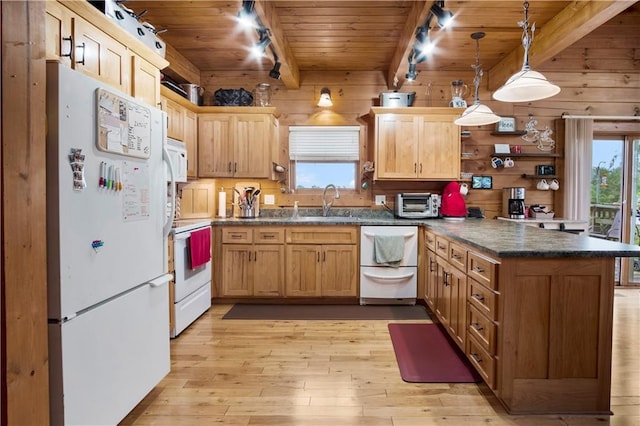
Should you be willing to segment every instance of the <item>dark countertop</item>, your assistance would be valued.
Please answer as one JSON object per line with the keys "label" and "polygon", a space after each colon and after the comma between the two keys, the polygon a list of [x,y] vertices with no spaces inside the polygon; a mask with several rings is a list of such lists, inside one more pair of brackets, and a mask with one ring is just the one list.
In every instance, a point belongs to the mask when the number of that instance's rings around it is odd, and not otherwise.
{"label": "dark countertop", "polygon": [[413,225],[426,226],[441,234],[497,257],[504,258],[525,257],[529,258],[586,257],[640,257],[640,246],[627,244],[552,230],[535,228],[524,224],[490,219],[469,219],[459,222],[451,222],[440,219],[398,219],[385,212],[381,214],[355,217],[341,216],[323,217],[319,216],[303,216],[296,220],[289,216],[273,217],[261,217],[250,219],[229,218],[212,220],[213,226],[262,225],[278,225],[282,226],[303,225],[324,225],[328,226],[345,225],[363,226],[368,225]]}

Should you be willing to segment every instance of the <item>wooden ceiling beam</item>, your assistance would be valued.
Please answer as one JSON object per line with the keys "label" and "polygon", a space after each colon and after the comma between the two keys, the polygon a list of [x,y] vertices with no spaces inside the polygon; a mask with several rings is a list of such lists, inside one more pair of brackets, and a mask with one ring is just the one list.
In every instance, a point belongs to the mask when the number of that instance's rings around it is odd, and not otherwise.
{"label": "wooden ceiling beam", "polygon": [[433,0],[427,1],[418,1],[412,2],[412,6],[404,26],[390,64],[387,76],[387,86],[389,89],[394,88],[394,82],[397,76],[398,82],[397,89],[402,86],[405,80],[405,76],[408,70],[408,56],[414,44],[416,27],[423,25],[429,15],[432,6],[434,2]]}
{"label": "wooden ceiling beam", "polygon": [[280,71],[280,79],[288,89],[300,89],[300,71],[292,50],[287,40],[273,2],[271,1],[255,1],[254,10],[265,28],[270,32],[271,45],[281,64]]}
{"label": "wooden ceiling beam", "polygon": [[[630,0],[591,0],[587,1],[573,1],[552,19],[544,25],[542,29],[536,31],[529,53],[529,65],[533,69],[550,59],[603,24],[633,5],[638,1]],[[508,54],[487,73],[487,81],[488,89],[492,91],[497,89],[511,76],[522,68],[524,49],[521,44],[519,47]]]}

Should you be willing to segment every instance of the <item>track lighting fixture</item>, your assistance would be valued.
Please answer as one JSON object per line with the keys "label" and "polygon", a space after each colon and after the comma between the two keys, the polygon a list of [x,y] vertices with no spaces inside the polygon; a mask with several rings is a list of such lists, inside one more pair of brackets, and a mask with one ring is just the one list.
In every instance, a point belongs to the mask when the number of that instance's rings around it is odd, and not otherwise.
{"label": "track lighting fixture", "polygon": [[444,9],[444,1],[436,1],[433,5],[431,9],[431,14],[436,17],[439,26],[443,29],[450,25],[453,19],[453,14],[449,11]]}
{"label": "track lighting fixture", "polygon": [[409,63],[409,67],[408,71],[405,76],[405,78],[409,81],[413,81],[417,78],[417,74],[416,67],[417,64],[414,57],[414,50],[412,49],[409,55],[408,59]]}
{"label": "track lighting fixture", "polygon": [[271,41],[268,35],[268,30],[262,28],[258,29],[259,41],[252,46],[251,51],[252,56],[256,58],[260,58],[264,56],[266,48],[270,43]]}
{"label": "track lighting fixture", "polygon": [[476,32],[471,34],[471,38],[476,41],[476,48],[475,65],[472,65],[475,71],[474,86],[475,84],[475,99],[474,104],[465,109],[465,110],[459,118],[454,121],[455,124],[461,126],[477,126],[495,123],[500,121],[500,117],[493,113],[493,111],[488,107],[480,103],[479,98],[479,88],[483,72],[479,63],[479,40],[485,36],[485,32]]}
{"label": "track lighting fixture", "polygon": [[329,107],[333,106],[330,89],[326,87],[325,87],[321,89],[320,94],[320,98],[318,103],[317,106],[322,107]]}
{"label": "track lighting fixture", "polygon": [[524,49],[524,57],[522,69],[508,79],[506,83],[495,92],[493,94],[493,98],[499,101],[510,102],[528,102],[548,98],[555,95],[560,92],[560,88],[547,80],[541,73],[531,70],[529,63],[529,50],[534,38],[535,28],[535,22],[531,28],[531,33],[529,33],[528,16],[528,8],[529,4],[526,0],[524,3],[524,20],[519,22],[518,25],[523,28],[522,42]]}
{"label": "track lighting fixture", "polygon": [[238,13],[237,17],[237,21],[242,28],[248,29],[256,27],[256,15],[254,9],[254,0],[243,0],[241,9]]}

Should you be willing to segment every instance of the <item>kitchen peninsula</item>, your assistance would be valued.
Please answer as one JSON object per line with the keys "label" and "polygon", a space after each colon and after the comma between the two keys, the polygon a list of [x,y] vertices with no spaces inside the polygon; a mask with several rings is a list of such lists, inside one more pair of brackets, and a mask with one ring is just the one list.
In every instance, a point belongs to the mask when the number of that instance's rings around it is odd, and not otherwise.
{"label": "kitchen peninsula", "polygon": [[[405,220],[386,217],[357,217],[319,218],[260,217],[252,220],[230,219],[213,220],[214,228],[245,226],[283,228],[309,226],[324,228],[369,225],[420,225],[423,233],[419,260],[425,300],[435,314],[510,413],[610,413],[612,322],[615,257],[640,256],[640,247],[496,220],[468,219],[462,222],[448,222],[441,220]],[[449,307],[441,313],[443,300]]]}

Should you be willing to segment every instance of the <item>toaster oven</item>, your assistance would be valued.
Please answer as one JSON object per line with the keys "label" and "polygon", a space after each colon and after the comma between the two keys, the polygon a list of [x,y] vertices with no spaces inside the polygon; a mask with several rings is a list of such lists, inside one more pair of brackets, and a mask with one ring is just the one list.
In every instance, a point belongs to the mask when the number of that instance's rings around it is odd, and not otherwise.
{"label": "toaster oven", "polygon": [[395,216],[402,218],[431,218],[438,217],[440,212],[440,204],[441,198],[439,194],[423,193],[399,193],[396,195],[395,210]]}

